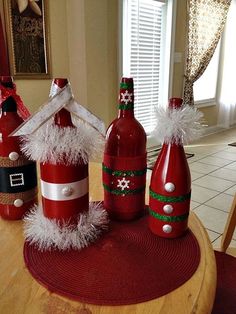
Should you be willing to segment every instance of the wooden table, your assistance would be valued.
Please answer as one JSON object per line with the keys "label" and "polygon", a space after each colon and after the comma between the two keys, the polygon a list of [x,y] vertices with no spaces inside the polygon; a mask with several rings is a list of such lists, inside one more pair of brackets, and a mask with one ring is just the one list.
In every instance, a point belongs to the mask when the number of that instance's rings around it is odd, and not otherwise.
{"label": "wooden table", "polygon": [[[216,286],[216,268],[214,254],[212,247],[207,234],[201,223],[194,213],[190,213],[189,225],[198,240],[201,251],[201,259],[200,264],[197,270],[190,280],[177,289],[162,297],[151,301],[127,306],[97,306],[71,301],[58,295],[51,293],[33,279],[25,266],[22,253],[24,240],[22,232],[22,221],[8,221],[0,220],[0,313],[7,314],[19,314],[23,313],[30,314],[44,313],[53,314],[65,314],[69,313],[80,314],[155,314],[175,314],[200,313],[204,314],[211,313],[211,309],[213,304]],[[97,164],[90,164],[90,194],[93,200],[101,200],[103,193],[101,185],[101,167]]]}

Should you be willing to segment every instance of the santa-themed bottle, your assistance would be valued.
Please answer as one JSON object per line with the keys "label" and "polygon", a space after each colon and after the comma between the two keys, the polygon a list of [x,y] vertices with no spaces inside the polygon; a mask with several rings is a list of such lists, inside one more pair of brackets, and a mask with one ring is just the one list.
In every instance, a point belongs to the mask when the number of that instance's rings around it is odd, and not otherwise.
{"label": "santa-themed bottle", "polygon": [[[52,162],[40,162],[41,182],[42,203],[44,215],[48,218],[55,219],[59,222],[78,222],[78,214],[88,210],[89,205],[88,182],[88,164],[83,162],[83,160],[78,160],[76,164],[68,164],[66,158],[62,157],[60,161]],[[65,131],[69,129],[74,128],[69,111],[63,108],[55,115],[54,124],[59,128],[55,132],[60,132],[60,128]],[[54,96],[59,91],[68,84],[67,79],[59,78],[53,81],[51,89],[50,96]],[[61,155],[63,156],[63,149],[62,147]]]}
{"label": "santa-themed bottle", "polygon": [[146,166],[146,134],[141,124],[134,118],[134,103],[133,82],[133,78],[122,78],[120,85],[119,102],[119,110],[118,117],[109,125],[106,135],[106,141],[103,164],[104,206],[108,212],[111,218],[124,221],[134,219],[142,215],[145,205]]}
{"label": "santa-themed bottle", "polygon": [[14,97],[16,92],[13,91],[13,83],[11,77],[0,77],[1,101],[0,130],[0,214],[2,218],[12,220],[21,219],[24,214],[37,202],[37,183],[36,166],[35,162],[27,160],[20,150],[20,141],[19,137],[8,137],[17,127],[22,124],[23,120],[17,113],[17,104]]}
{"label": "santa-themed bottle", "polygon": [[[173,238],[181,236],[186,231],[190,206],[191,186],[191,179],[190,172],[183,146],[182,139],[176,137],[163,143],[163,145],[152,172],[150,187],[149,214],[149,227],[153,233],[159,236],[167,238]],[[171,98],[169,102],[169,114],[173,110],[181,109],[182,103],[182,99],[178,98]]]}

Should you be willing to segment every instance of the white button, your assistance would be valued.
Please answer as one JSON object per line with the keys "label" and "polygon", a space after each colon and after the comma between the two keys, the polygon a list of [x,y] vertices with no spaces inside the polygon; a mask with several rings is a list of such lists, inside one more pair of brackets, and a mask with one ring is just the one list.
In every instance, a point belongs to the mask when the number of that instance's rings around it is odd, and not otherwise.
{"label": "white button", "polygon": [[10,160],[14,161],[18,160],[19,156],[20,155],[16,152],[11,152],[9,155]]}
{"label": "white button", "polygon": [[62,194],[65,196],[71,196],[73,192],[73,189],[72,188],[68,186],[69,187],[64,187],[62,190]]}
{"label": "white button", "polygon": [[19,199],[16,199],[14,202],[14,206],[17,207],[21,207],[23,204],[24,203],[23,200]]}
{"label": "white button", "polygon": [[166,214],[169,214],[173,212],[173,206],[169,204],[165,204],[167,205],[164,205],[163,210]]}
{"label": "white button", "polygon": [[172,226],[167,224],[162,227],[163,232],[167,233],[171,233],[172,231]]}
{"label": "white button", "polygon": [[166,186],[164,186],[166,191],[169,192],[173,192],[175,189],[175,185],[173,183],[169,182],[164,185]]}

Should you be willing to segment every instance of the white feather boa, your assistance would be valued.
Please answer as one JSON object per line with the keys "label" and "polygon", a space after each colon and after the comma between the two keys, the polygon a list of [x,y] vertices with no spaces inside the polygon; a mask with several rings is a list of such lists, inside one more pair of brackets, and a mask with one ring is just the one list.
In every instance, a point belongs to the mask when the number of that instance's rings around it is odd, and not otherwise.
{"label": "white feather boa", "polygon": [[62,163],[68,165],[75,165],[80,162],[87,163],[89,159],[94,160],[100,157],[103,151],[105,141],[102,135],[100,134],[93,128],[81,121],[77,122],[76,128],[68,127],[60,127],[54,124],[51,121],[32,134],[23,136],[21,150],[29,159],[41,162],[47,162],[54,164]]}
{"label": "white feather boa", "polygon": [[69,224],[60,225],[55,219],[48,219],[43,214],[42,207],[36,205],[24,219],[24,231],[27,242],[28,240],[31,244],[35,244],[41,251],[54,249],[58,249],[63,251],[71,249],[79,250],[87,246],[91,243],[95,241],[102,232],[107,229],[108,219],[107,213],[102,207],[101,203],[90,203],[89,211],[79,215],[79,219],[77,225],[73,226]]}
{"label": "white feather boa", "polygon": [[182,143],[186,144],[200,137],[202,133],[203,126],[200,122],[202,122],[203,114],[195,108],[189,105],[185,105],[180,108],[176,108],[172,109],[168,108],[166,109],[162,108],[158,108],[156,113],[157,121],[156,127],[152,133],[161,143],[175,143],[177,144]]}

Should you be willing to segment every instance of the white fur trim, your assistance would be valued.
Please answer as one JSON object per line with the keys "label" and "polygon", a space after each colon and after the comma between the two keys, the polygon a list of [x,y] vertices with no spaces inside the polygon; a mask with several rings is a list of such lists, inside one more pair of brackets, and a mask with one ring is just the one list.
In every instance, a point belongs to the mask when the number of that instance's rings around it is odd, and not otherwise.
{"label": "white fur trim", "polygon": [[75,165],[80,162],[87,163],[89,159],[94,160],[100,157],[104,149],[105,140],[97,131],[88,125],[81,121],[78,122],[76,128],[68,127],[63,128],[56,125],[51,121],[43,126],[35,132],[29,135],[22,136],[22,146],[21,148],[23,152],[29,159],[41,162],[47,162],[54,164],[62,163],[68,165]]}
{"label": "white fur trim", "polygon": [[195,108],[189,105],[185,105],[180,108],[170,109],[158,108],[156,113],[157,119],[157,123],[155,128],[153,134],[155,138],[162,142],[169,143],[175,143],[177,144],[182,143],[186,144],[200,137],[202,133],[203,127],[200,122],[203,117],[203,113],[199,111]]}
{"label": "white fur trim", "polygon": [[28,240],[31,244],[35,244],[41,251],[54,249],[65,250],[74,249],[79,250],[85,247],[89,246],[89,244],[95,241],[102,232],[107,229],[108,220],[107,213],[102,207],[101,203],[94,203],[90,203],[89,211],[79,215],[77,226],[72,226],[68,224],[61,225],[54,219],[49,219],[44,216],[41,205],[35,205],[29,214],[24,219],[24,231],[27,242]]}

